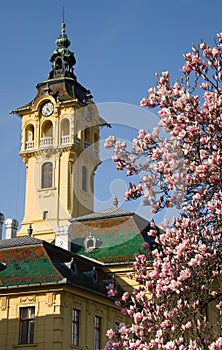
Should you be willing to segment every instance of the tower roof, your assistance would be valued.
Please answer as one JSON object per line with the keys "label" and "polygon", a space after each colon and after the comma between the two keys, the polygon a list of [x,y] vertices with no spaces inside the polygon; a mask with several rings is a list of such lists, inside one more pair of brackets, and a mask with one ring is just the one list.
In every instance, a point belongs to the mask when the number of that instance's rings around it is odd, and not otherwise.
{"label": "tower roof", "polygon": [[65,24],[66,23],[62,22],[61,27],[61,33],[59,36],[56,41],[57,47],[53,52],[51,57],[50,60],[52,63],[52,69],[50,73],[49,74],[49,79],[52,79],[62,77],[70,77],[74,79],[76,79],[75,75],[73,73],[74,67],[73,69],[74,64],[75,66],[76,60],[74,56],[74,53],[69,50],[68,47],[69,47],[71,43],[66,34],[65,29]]}
{"label": "tower roof", "polygon": [[57,48],[53,52],[51,56],[50,60],[52,64],[52,68],[48,76],[48,79],[37,84],[37,93],[35,97],[32,101],[25,105],[16,109],[14,109],[9,113],[15,113],[21,116],[24,111],[30,110],[35,102],[36,101],[43,96],[47,96],[49,95],[53,96],[56,102],[70,102],[76,101],[82,105],[80,106],[84,106],[91,102],[92,97],[90,90],[87,89],[78,82],[76,77],[73,72],[74,70],[74,65],[76,64],[76,60],[73,52],[69,50],[70,43],[71,43],[66,34],[65,29],[65,24],[63,19],[61,26],[61,32],[56,41]]}

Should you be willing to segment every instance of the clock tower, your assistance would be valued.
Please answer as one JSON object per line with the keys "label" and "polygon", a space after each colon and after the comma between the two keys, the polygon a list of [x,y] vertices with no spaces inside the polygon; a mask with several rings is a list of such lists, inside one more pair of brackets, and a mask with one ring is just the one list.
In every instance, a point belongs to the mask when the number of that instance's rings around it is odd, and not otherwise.
{"label": "clock tower", "polygon": [[74,66],[76,62],[73,52],[69,50],[70,42],[65,32],[65,23],[61,24],[61,33],[56,41],[57,47],[52,54],[51,58],[52,68],[47,79],[37,85],[37,94],[29,104],[11,111],[21,117],[22,123],[22,134],[20,155],[23,159],[26,167],[26,192],[24,216],[18,236],[26,236],[32,227],[33,236],[50,242],[54,240],[56,227],[68,225],[71,218],[87,214],[93,211],[94,191],[94,173],[100,162],[99,157],[99,127],[105,123],[99,116],[96,106],[92,101],[91,92],[81,85],[74,74]]}

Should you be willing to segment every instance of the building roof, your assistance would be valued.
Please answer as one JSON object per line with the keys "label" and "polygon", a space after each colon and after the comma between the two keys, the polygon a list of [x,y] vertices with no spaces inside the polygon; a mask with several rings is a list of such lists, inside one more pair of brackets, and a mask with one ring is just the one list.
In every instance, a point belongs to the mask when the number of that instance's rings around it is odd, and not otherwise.
{"label": "building roof", "polygon": [[78,218],[72,219],[72,230],[71,235],[72,247],[72,251],[79,255],[82,255],[99,261],[105,263],[116,263],[133,261],[135,254],[143,250],[142,245],[144,242],[148,242],[152,247],[155,243],[154,238],[148,235],[150,224],[148,221],[134,213],[114,206],[114,207],[95,213],[88,214]]}
{"label": "building roof", "polygon": [[114,206],[112,207],[98,212],[94,212],[80,217],[74,218],[70,221],[73,222],[80,222],[84,221],[101,219],[106,218],[120,217],[129,216],[133,216],[135,213],[123,209],[116,206]]}
{"label": "building roof", "polygon": [[31,237],[16,238],[0,241],[0,262],[5,265],[0,271],[0,289],[31,286],[35,285],[56,284],[67,284],[86,289],[92,292],[99,293],[106,296],[106,282],[110,278],[102,272],[94,268],[94,264],[79,257],[70,252],[47,242]]}

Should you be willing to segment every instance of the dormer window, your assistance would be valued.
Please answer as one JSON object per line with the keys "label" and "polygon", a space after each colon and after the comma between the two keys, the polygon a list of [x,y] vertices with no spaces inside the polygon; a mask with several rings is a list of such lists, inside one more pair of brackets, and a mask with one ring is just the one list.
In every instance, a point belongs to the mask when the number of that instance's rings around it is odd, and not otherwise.
{"label": "dormer window", "polygon": [[91,252],[95,250],[96,248],[96,244],[97,240],[96,239],[91,232],[88,237],[85,238],[84,243],[85,251],[87,252]]}
{"label": "dormer window", "polygon": [[96,283],[98,282],[98,274],[94,266],[93,269],[91,277],[93,282]]}
{"label": "dormer window", "polygon": [[75,258],[72,258],[70,264],[70,269],[74,275],[75,274],[77,273],[77,268],[76,263],[74,259]]}

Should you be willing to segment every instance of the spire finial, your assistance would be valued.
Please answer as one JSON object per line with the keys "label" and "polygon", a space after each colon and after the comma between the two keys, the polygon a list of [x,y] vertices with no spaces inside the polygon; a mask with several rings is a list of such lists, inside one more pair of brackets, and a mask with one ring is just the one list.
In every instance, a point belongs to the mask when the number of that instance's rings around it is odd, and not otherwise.
{"label": "spire finial", "polygon": [[62,22],[65,23],[64,16],[64,6],[61,8],[63,9],[62,18]]}
{"label": "spire finial", "polygon": [[31,237],[33,232],[32,224],[30,224],[28,229],[27,230],[28,235]]}
{"label": "spire finial", "polygon": [[116,196],[114,196],[113,201],[113,205],[114,207],[118,207],[118,200]]}
{"label": "spire finial", "polygon": [[65,17],[64,12],[64,6],[61,8],[63,9],[62,14],[62,22],[61,26],[62,30],[61,31],[61,35],[63,35],[64,37],[65,33],[65,22],[64,15]]}

